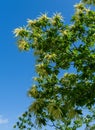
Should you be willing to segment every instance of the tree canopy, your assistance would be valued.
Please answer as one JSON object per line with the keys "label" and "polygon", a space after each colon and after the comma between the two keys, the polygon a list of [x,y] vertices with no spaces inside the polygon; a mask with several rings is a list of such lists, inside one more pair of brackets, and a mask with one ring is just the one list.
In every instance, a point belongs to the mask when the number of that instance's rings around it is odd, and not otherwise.
{"label": "tree canopy", "polygon": [[[28,95],[34,100],[30,105],[28,110],[20,117],[17,123],[18,128],[22,130],[23,129],[27,128],[27,130],[31,130],[33,126],[34,127],[40,127],[48,125],[55,127],[56,130],[75,130],[83,125],[84,125],[87,130],[95,130],[95,124],[93,124],[95,117],[95,85],[95,11],[89,8],[90,4],[95,4],[95,0],[84,0],[75,6],[75,12],[71,19],[70,25],[64,24],[64,19],[60,13],[56,14],[55,13],[52,17],[48,17],[47,14],[43,14],[38,18],[34,20],[28,19],[26,27],[21,27],[14,30],[15,35],[18,39],[17,44],[20,50],[28,51],[33,48],[34,54],[37,60],[35,67],[38,76],[34,78],[35,84],[34,83],[28,92]],[[33,123],[32,117],[35,119],[35,123]],[[84,112],[86,109],[87,113],[85,115]]]}

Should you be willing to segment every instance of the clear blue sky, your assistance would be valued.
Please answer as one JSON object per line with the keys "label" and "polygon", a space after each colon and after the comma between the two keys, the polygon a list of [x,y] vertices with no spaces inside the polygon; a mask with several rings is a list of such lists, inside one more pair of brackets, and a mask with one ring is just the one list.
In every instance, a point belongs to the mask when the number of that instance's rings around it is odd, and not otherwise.
{"label": "clear blue sky", "polygon": [[32,85],[33,81],[32,79],[35,75],[34,64],[35,66],[35,58],[32,53],[33,52],[19,52],[19,51],[16,45],[16,40],[13,34],[13,30],[18,27],[21,26],[26,25],[27,18],[34,19],[40,15],[40,13],[44,13],[48,12],[49,17],[50,15],[51,17],[53,13],[57,12],[61,12],[65,20],[65,23],[69,23],[69,21],[72,15],[74,10],[73,5],[78,2],[80,1],[78,0],[2,0],[0,4],[0,130],[13,130],[12,125],[13,127],[14,122],[17,121],[17,117],[23,112],[26,110],[29,104],[32,100],[29,99],[26,94],[28,89]]}

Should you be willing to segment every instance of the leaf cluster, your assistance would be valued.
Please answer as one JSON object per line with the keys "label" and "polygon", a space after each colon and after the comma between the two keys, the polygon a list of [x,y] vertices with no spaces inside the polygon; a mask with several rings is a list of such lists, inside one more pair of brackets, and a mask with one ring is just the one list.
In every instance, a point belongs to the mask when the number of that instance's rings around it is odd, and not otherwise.
{"label": "leaf cluster", "polygon": [[[37,58],[37,61],[35,67],[38,76],[33,79],[37,82],[29,89],[28,95],[35,100],[30,106],[28,111],[34,115],[36,123],[39,127],[47,125],[49,120],[53,125],[57,129],[63,130],[65,127],[65,130],[75,130],[80,127],[84,124],[91,129],[94,129],[95,127],[94,125],[90,127],[89,125],[94,119],[95,112],[92,116],[83,117],[83,110],[84,108],[89,110],[95,103],[95,11],[88,8],[82,3],[78,3],[80,4],[75,5],[75,12],[72,17],[70,25],[65,25],[61,14],[54,14],[50,19],[46,14],[42,15],[35,20],[28,20],[26,28],[18,28],[14,30],[15,35],[18,39],[18,47],[22,50],[26,51],[30,49],[34,49],[34,54]],[[88,4],[92,4],[95,2],[89,1],[83,1]],[[75,71],[72,73],[68,73],[71,68]],[[63,77],[61,74],[59,73],[63,73]],[[19,128],[19,124],[18,125]]]}

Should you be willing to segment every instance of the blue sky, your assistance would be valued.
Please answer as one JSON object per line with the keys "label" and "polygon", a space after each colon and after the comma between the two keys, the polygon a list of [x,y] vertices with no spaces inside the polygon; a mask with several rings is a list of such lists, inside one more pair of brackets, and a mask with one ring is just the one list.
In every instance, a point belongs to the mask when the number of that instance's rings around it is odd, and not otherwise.
{"label": "blue sky", "polygon": [[17,117],[23,112],[27,109],[28,105],[32,102],[27,96],[27,91],[31,86],[33,84],[33,80],[32,79],[35,75],[34,64],[35,66],[35,58],[32,53],[32,51],[30,52],[19,52],[19,51],[16,45],[16,40],[13,34],[13,30],[18,27],[25,25],[28,18],[30,19],[34,19],[38,17],[41,13],[47,13],[48,11],[48,15],[51,16],[56,12],[61,12],[65,20],[65,23],[69,23],[69,21],[72,15],[74,10],[73,5],[78,2],[80,1],[78,0],[28,0],[2,0],[0,6],[0,130],[13,130],[13,128],[12,127],[16,120],[17,122]]}

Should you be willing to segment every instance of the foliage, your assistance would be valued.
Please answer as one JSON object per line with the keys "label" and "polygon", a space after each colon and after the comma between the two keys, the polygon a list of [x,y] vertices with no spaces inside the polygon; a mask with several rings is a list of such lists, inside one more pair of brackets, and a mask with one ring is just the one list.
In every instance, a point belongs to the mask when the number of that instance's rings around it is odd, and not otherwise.
{"label": "foliage", "polygon": [[[22,130],[22,129],[26,128],[29,130],[33,127],[40,127],[48,125],[54,126],[56,130],[75,130],[85,124],[86,129],[94,130],[95,126],[93,123],[95,116],[94,106],[95,100],[95,11],[90,9],[83,3],[78,3],[80,4],[75,5],[75,12],[72,17],[70,25],[65,25],[61,14],[54,14],[51,18],[44,14],[35,20],[27,20],[27,26],[25,27],[18,28],[14,30],[15,35],[18,39],[18,45],[19,49],[23,51],[23,50],[27,51],[34,48],[34,54],[37,58],[36,67],[37,77],[34,77],[35,83],[30,89],[28,93],[29,96],[34,99],[34,102],[30,105],[28,110],[19,119],[19,121],[15,127],[18,126],[18,128]],[[88,4],[94,4],[95,2],[94,0],[87,0],[89,1],[82,0]],[[84,115],[84,110],[89,111],[87,115]],[[32,116],[35,120],[33,124],[32,121],[33,121]],[[71,68],[73,72],[70,73]]]}
{"label": "foliage", "polygon": [[95,0],[82,0],[83,2],[87,4],[91,4],[95,5]]}

